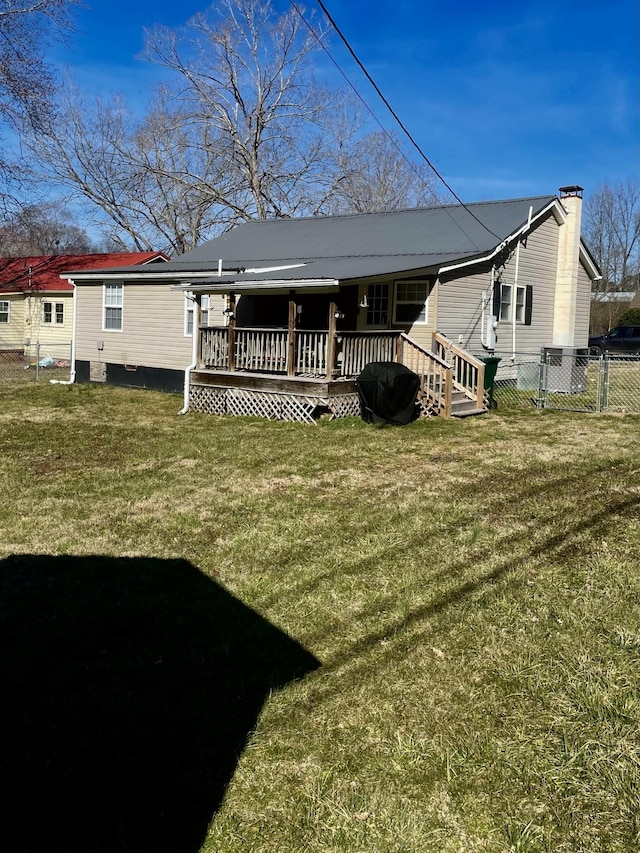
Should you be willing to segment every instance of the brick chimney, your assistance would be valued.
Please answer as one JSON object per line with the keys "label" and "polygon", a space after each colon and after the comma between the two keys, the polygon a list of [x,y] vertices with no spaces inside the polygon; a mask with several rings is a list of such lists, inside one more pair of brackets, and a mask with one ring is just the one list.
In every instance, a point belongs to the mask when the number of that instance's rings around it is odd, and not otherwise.
{"label": "brick chimney", "polygon": [[576,312],[578,301],[578,280],[583,188],[577,185],[559,188],[560,198],[567,215],[565,222],[560,226],[559,235],[553,322],[553,346],[576,347]]}

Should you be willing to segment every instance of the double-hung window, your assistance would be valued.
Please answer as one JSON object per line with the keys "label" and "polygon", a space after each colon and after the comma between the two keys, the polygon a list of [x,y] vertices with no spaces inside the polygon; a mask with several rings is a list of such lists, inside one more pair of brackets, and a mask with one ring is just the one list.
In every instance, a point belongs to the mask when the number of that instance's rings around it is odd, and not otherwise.
{"label": "double-hung window", "polygon": [[[185,335],[189,336],[193,336],[194,314],[194,299],[193,294],[189,293],[186,296],[185,331]],[[200,315],[202,328],[209,326],[209,302],[210,298],[208,294],[201,295],[201,308]]]}
{"label": "double-hung window", "polygon": [[427,301],[429,290],[429,283],[425,281],[397,281],[396,286],[396,295],[394,317],[394,324],[423,324],[427,322]]}
{"label": "double-hung window", "polygon": [[496,282],[494,286],[493,303],[493,312],[499,322],[531,325],[532,319],[532,303],[533,289],[531,285],[513,285],[500,282]]}
{"label": "double-hung window", "polygon": [[7,300],[0,300],[0,324],[8,324],[10,321],[10,302]]}
{"label": "double-hung window", "polygon": [[104,284],[104,330],[121,331],[123,326],[123,284]]}
{"label": "double-hung window", "polygon": [[60,325],[64,324],[64,302],[55,302],[44,301],[42,304],[43,313],[42,318],[44,324],[53,324]]}

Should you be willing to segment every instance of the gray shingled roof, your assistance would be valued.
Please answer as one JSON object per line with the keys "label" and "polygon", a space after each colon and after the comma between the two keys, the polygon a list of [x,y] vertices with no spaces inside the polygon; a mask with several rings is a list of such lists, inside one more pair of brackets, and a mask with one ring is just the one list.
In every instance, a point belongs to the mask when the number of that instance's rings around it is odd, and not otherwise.
{"label": "gray shingled roof", "polygon": [[[211,272],[219,286],[229,282],[287,281],[311,279],[346,280],[416,270],[435,270],[450,263],[487,255],[539,213],[558,201],[555,195],[472,203],[466,206],[451,205],[351,215],[284,219],[247,222],[162,266],[163,275],[172,272],[188,281],[189,272]],[[299,264],[293,269],[260,273],[250,269],[282,265]],[[239,269],[238,273],[217,278],[220,259],[225,271]],[[154,270],[136,268],[134,272],[152,275]]]}

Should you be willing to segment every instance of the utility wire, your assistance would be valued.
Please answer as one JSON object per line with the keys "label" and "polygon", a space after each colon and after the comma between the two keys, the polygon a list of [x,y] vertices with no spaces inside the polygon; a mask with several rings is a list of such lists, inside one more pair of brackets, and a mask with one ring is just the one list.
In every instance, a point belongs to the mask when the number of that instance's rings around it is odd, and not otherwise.
{"label": "utility wire", "polygon": [[[335,31],[342,41],[357,64],[406,136],[432,171],[461,206],[487,231],[498,240],[502,239],[479,219],[460,198],[435,167],[418,144],[390,104],[363,64],[329,12],[322,0],[317,0],[319,6]],[[301,17],[301,13],[295,5],[294,0],[290,0],[291,4]],[[323,47],[334,63],[337,65],[320,39],[318,39]]]}
{"label": "utility wire", "polygon": [[[387,138],[420,181],[424,182],[424,176],[420,174],[414,162],[409,159],[395,137],[389,131],[378,118],[375,113],[328,49],[321,37],[315,30],[312,25],[305,17],[302,11],[293,0],[290,0],[290,4],[336,68],[355,95],[360,101],[371,117],[377,124],[382,132]],[[427,184],[428,189],[436,203],[440,203],[438,198],[434,191]]]}

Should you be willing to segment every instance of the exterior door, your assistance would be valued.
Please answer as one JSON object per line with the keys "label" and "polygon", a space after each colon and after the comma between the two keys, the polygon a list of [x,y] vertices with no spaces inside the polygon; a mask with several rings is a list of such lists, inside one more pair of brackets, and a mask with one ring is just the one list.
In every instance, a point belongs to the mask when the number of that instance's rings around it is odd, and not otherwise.
{"label": "exterior door", "polygon": [[366,329],[387,329],[390,325],[390,285],[386,282],[366,285],[361,303],[361,310],[360,327]]}

